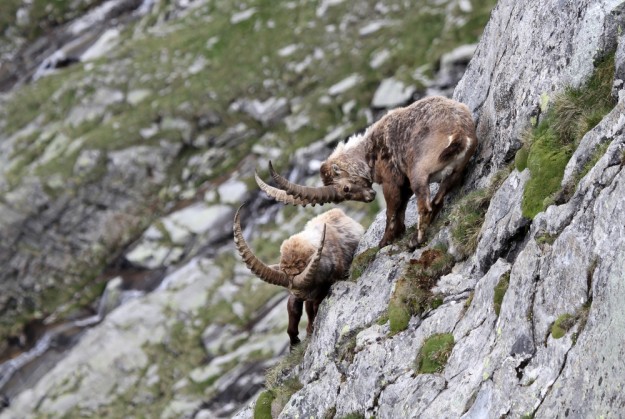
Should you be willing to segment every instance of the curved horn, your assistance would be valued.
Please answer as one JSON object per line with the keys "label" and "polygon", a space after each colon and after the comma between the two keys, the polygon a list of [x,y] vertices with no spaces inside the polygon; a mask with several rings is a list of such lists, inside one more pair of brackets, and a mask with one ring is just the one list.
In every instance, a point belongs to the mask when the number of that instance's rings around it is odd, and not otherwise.
{"label": "curved horn", "polygon": [[266,265],[255,256],[249,248],[243,237],[241,229],[239,213],[244,204],[243,203],[236,212],[233,225],[234,241],[238,251],[241,257],[244,261],[247,267],[257,276],[264,281],[273,284],[289,288],[289,278],[284,272],[274,269]]}
{"label": "curved horn", "polygon": [[298,275],[294,277],[293,282],[293,288],[298,289],[302,289],[309,288],[312,284],[320,263],[323,247],[324,247],[326,231],[326,224],[324,224],[319,247],[313,255],[307,267]]}
{"label": "curved horn", "polygon": [[337,203],[346,200],[332,186],[312,187],[303,186],[292,183],[277,173],[273,167],[271,161],[269,161],[269,170],[271,175],[278,186],[288,194],[305,201],[322,204],[332,202]]}
{"label": "curved horn", "polygon": [[[260,178],[255,171],[255,178],[257,183],[261,190],[262,190],[269,196],[280,202],[287,204],[291,204],[295,206],[305,206],[312,203],[311,202],[297,198],[291,195],[288,195],[285,191],[271,186],[267,184]],[[317,205],[313,201],[312,206]]]}

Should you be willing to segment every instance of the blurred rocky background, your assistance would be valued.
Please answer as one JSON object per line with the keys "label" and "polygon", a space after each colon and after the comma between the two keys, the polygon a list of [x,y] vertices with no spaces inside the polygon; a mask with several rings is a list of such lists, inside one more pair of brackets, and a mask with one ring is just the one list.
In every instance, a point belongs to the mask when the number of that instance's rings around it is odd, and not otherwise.
{"label": "blurred rocky background", "polygon": [[[317,167],[338,142],[365,128],[387,110],[432,94],[451,95],[471,59],[495,0],[354,1],[78,0],[3,0],[0,6],[0,412],[2,418],[47,417],[228,417],[257,397],[265,381],[265,371],[276,364],[288,350],[286,330],[286,292],[256,280],[236,256],[231,238],[233,212],[244,200],[249,202],[243,213],[245,233],[257,255],[270,264],[278,260],[278,244],[324,208],[286,208],[260,195],[252,177],[256,169],[265,179],[268,159],[291,180],[318,185]],[[340,205],[367,227],[384,204],[380,203]]]}

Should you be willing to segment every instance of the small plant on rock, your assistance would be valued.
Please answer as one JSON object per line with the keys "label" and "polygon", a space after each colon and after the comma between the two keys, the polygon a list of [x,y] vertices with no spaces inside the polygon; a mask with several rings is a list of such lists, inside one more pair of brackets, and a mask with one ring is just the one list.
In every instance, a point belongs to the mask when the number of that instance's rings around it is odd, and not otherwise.
{"label": "small plant on rock", "polygon": [[510,274],[509,272],[503,275],[502,275],[498,283],[495,287],[493,300],[494,304],[494,309],[497,316],[499,316],[500,311],[502,302],[509,285]]}
{"label": "small plant on rock", "polygon": [[350,270],[349,276],[350,280],[355,282],[364,272],[369,265],[375,258],[379,250],[378,246],[371,248],[364,251],[354,257],[351,265]]}
{"label": "small plant on rock", "polygon": [[426,373],[439,373],[443,371],[454,345],[454,336],[450,333],[449,333],[431,335],[423,344],[416,359],[416,369],[419,374]]}
{"label": "small plant on rock", "polygon": [[454,258],[443,248],[426,249],[419,259],[411,259],[406,267],[402,276],[396,283],[394,292],[389,302],[388,314],[391,333],[395,334],[406,329],[411,316],[418,315],[435,306],[439,306],[442,300],[432,294],[431,289],[442,275],[449,273],[454,264]]}
{"label": "small plant on rock", "polygon": [[551,334],[554,339],[559,339],[563,337],[566,333],[566,332],[572,328],[577,320],[576,316],[568,313],[566,313],[559,316],[556,320],[552,326],[551,330]]}

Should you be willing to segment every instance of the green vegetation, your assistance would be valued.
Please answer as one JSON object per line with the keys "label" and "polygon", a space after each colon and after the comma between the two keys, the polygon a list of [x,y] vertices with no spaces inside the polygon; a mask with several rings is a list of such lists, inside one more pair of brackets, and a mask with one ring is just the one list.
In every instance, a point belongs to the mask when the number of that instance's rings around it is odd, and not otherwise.
{"label": "green vegetation", "polygon": [[362,414],[358,412],[352,412],[342,417],[341,419],[365,419],[365,416]]}
{"label": "green vegetation", "polygon": [[349,276],[350,280],[356,282],[369,265],[375,258],[379,250],[379,247],[373,247],[362,252],[354,257],[352,263],[350,267],[350,271]]}
{"label": "green vegetation", "polygon": [[528,159],[529,157],[529,148],[527,145],[523,145],[517,152],[515,155],[515,162],[514,160],[516,170],[520,172],[521,172],[527,168]]}
{"label": "green vegetation", "polygon": [[598,145],[594,151],[590,159],[586,163],[580,171],[576,174],[574,182],[577,185],[582,178],[589,172],[606,152],[611,142],[605,142],[605,143]]}
{"label": "green vegetation", "polygon": [[493,177],[489,187],[475,190],[459,198],[452,206],[447,216],[450,226],[452,237],[459,253],[465,258],[474,252],[477,247],[479,236],[485,217],[489,205],[493,195],[505,180],[510,171],[508,167],[497,172]]}
{"label": "green vegetation", "polygon": [[64,0],[33,0],[29,10],[29,23],[20,27],[16,26],[16,14],[19,8],[25,4],[20,0],[3,0],[0,3],[0,37],[4,37],[4,35],[9,28],[13,28],[17,34],[31,40],[46,33],[52,29],[72,20],[86,11],[103,2],[103,0],[84,0],[80,1]]}
{"label": "green vegetation", "polygon": [[439,373],[443,371],[454,345],[454,336],[450,333],[449,333],[431,335],[423,344],[416,359],[416,369],[418,374],[427,373]]}
{"label": "green vegetation", "polygon": [[290,353],[283,357],[279,363],[267,371],[265,377],[265,382],[266,392],[270,393],[278,406],[280,411],[285,406],[292,395],[303,387],[298,377],[292,374],[294,368],[302,362],[304,356],[309,342],[306,339],[292,349]]}
{"label": "green vegetation", "polygon": [[595,71],[589,81],[581,88],[569,88],[555,97],[543,120],[529,133],[525,142],[529,148],[527,165],[532,175],[525,188],[522,205],[523,216],[531,219],[563,195],[570,194],[571,186],[558,194],[565,167],[584,134],[594,127],[616,105],[611,95],[612,82],[614,71],[614,54],[612,53],[596,65]]}
{"label": "green vegetation", "polygon": [[275,397],[272,392],[268,391],[263,391],[259,396],[256,402],[254,410],[254,419],[272,419],[271,410],[271,405]]}
{"label": "green vegetation", "polygon": [[536,241],[539,245],[548,244],[550,245],[554,243],[558,236],[559,235],[553,234],[544,233],[536,237]]}
{"label": "green vegetation", "polygon": [[577,320],[576,316],[568,313],[566,313],[559,316],[556,320],[552,326],[551,330],[551,334],[554,339],[559,339],[563,337],[569,329],[571,329]]}
{"label": "green vegetation", "polygon": [[395,285],[394,291],[389,302],[388,314],[391,334],[395,334],[407,328],[409,320],[412,316],[421,314],[434,306],[438,306],[442,301],[439,297],[432,294],[431,289],[442,275],[449,273],[455,262],[452,256],[443,248],[426,249],[419,259],[411,259]]}
{"label": "green vegetation", "polygon": [[499,316],[500,311],[502,302],[509,285],[510,274],[509,272],[503,275],[502,275],[498,283],[494,289],[494,295],[493,299],[494,305],[494,309],[497,316]]}

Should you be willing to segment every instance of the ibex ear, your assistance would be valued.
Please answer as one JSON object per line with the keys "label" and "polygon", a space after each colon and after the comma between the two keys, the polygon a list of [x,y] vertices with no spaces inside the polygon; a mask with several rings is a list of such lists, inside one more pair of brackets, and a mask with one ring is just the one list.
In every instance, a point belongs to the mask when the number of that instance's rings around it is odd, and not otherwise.
{"label": "ibex ear", "polygon": [[337,164],[333,164],[332,167],[333,172],[337,175],[340,174],[341,170]]}

